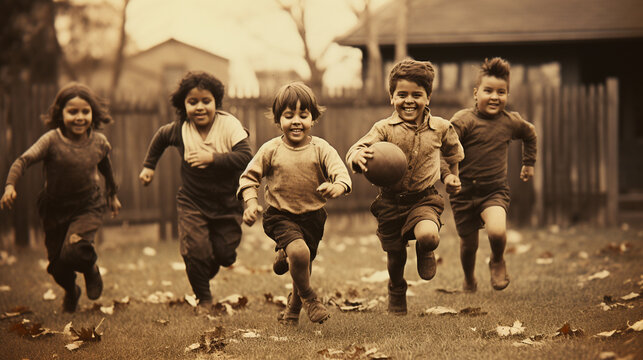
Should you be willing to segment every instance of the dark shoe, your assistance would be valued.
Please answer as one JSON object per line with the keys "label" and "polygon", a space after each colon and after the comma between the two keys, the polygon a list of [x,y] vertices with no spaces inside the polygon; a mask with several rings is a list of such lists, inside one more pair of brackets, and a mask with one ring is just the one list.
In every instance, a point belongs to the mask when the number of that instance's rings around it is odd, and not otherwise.
{"label": "dark shoe", "polygon": [[94,300],[99,298],[102,292],[103,288],[103,284],[100,272],[98,266],[94,265],[90,271],[84,273],[85,281],[87,296],[89,299]]}
{"label": "dark shoe", "polygon": [[78,304],[79,299],[81,295],[81,289],[78,285],[74,285],[74,292],[66,291],[64,296],[63,303],[63,312],[67,312],[71,313],[75,312]]}
{"label": "dark shoe", "polygon": [[328,310],[317,297],[311,297],[313,298],[303,300],[303,305],[306,309],[306,311],[311,322],[318,323],[322,323],[329,318],[330,318],[330,314]]}
{"label": "dark shoe", "polygon": [[289,293],[286,307],[283,311],[278,314],[277,319],[280,323],[296,325],[298,322],[299,317],[302,306],[302,302],[299,296],[294,297],[292,293]]}
{"label": "dark shoe", "polygon": [[506,288],[509,284],[509,277],[506,270],[506,264],[504,259],[498,262],[494,262],[490,260],[489,264],[490,272],[491,283],[492,287],[496,290],[502,290]]}
{"label": "dark shoe", "polygon": [[470,283],[466,281],[466,278],[463,285],[463,291],[466,293],[473,293],[477,291],[477,280],[474,279],[473,282]]}
{"label": "dark shoe", "polygon": [[406,291],[408,287],[406,282],[401,286],[394,288],[393,289],[392,284],[389,280],[388,289],[388,312],[393,315],[397,315],[401,316],[407,314]]}
{"label": "dark shoe", "polygon": [[279,249],[277,252],[275,259],[273,263],[273,271],[278,275],[282,275],[286,273],[289,269],[289,265],[287,259],[287,255],[284,250],[285,249]]}
{"label": "dark shoe", "polygon": [[207,300],[199,299],[198,303],[195,309],[195,313],[198,315],[203,315],[210,314],[213,306],[213,302],[212,299]]}
{"label": "dark shoe", "polygon": [[430,280],[436,275],[437,264],[434,252],[429,250],[428,252],[420,250],[419,242],[416,242],[417,264],[418,273],[421,278],[425,280]]}

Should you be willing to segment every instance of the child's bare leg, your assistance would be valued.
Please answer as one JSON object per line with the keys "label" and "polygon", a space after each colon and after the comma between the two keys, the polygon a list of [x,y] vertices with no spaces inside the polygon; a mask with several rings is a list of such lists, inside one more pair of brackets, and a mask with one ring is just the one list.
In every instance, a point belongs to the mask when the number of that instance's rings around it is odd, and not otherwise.
{"label": "child's bare leg", "polygon": [[477,289],[477,281],[475,275],[476,254],[478,247],[478,231],[476,230],[465,236],[460,238],[460,257],[465,279],[463,290],[466,292],[475,292]]}
{"label": "child's bare leg", "polygon": [[509,278],[506,269],[506,264],[504,258],[504,252],[506,244],[506,214],[505,209],[499,206],[492,206],[482,210],[481,217],[485,223],[485,227],[489,238],[492,254],[489,264],[491,275],[491,282],[494,289],[501,290],[507,287],[509,283]]}
{"label": "child's bare leg", "polygon": [[[303,239],[297,239],[287,245],[285,249],[289,263],[290,273],[294,283],[294,287],[302,300],[309,318],[312,322],[316,322],[320,323],[326,320],[330,315],[327,309],[318,299],[316,294],[310,285],[310,251],[307,245]],[[292,292],[294,297],[295,291]]]}
{"label": "child's bare leg", "polygon": [[430,280],[435,276],[437,267],[436,259],[433,251],[439,246],[439,229],[437,224],[430,220],[422,220],[414,227],[414,233],[417,240],[416,244],[417,260],[417,267],[420,277],[425,280]]}
{"label": "child's bare leg", "polygon": [[389,301],[388,308],[389,313],[397,315],[403,315],[407,314],[406,297],[407,284],[404,278],[404,270],[407,258],[406,248],[398,251],[387,251],[387,266],[390,280],[388,286]]}

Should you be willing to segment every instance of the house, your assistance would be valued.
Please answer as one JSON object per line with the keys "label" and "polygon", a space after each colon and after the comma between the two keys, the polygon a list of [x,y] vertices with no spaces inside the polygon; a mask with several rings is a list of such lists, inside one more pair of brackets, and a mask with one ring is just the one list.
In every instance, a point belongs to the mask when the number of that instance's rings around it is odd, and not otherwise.
{"label": "house", "polygon": [[[433,62],[438,68],[437,96],[444,90],[461,90],[469,102],[477,65],[485,58],[500,56],[512,62],[512,87],[528,86],[536,82],[549,86],[567,87],[576,85],[591,86],[612,81],[618,106],[614,121],[619,124],[605,125],[613,130],[606,134],[610,149],[603,149],[606,160],[600,163],[608,167],[594,172],[607,172],[606,190],[596,196],[606,196],[608,203],[617,204],[607,209],[612,223],[632,218],[643,219],[643,145],[643,74],[638,57],[632,54],[643,47],[643,3],[639,0],[519,0],[409,0],[408,20],[407,52],[410,57]],[[378,39],[383,61],[383,73],[387,72],[394,59],[398,2],[392,1],[380,8],[373,14],[372,20],[378,30]],[[357,47],[362,51],[364,68],[368,57],[366,50],[367,34],[364,25],[360,24],[336,40],[341,45]],[[575,133],[584,131],[582,117],[570,132]]]}
{"label": "house", "polygon": [[[195,70],[206,71],[212,74],[225,84],[229,84],[229,60],[223,57],[171,38],[146,50],[125,58],[121,75],[116,93],[121,97],[145,98],[150,95],[154,96],[168,94],[177,86],[178,82],[187,71]],[[80,74],[78,80],[87,84],[99,93],[106,93],[111,85],[113,70],[111,64],[102,64],[95,70]]]}

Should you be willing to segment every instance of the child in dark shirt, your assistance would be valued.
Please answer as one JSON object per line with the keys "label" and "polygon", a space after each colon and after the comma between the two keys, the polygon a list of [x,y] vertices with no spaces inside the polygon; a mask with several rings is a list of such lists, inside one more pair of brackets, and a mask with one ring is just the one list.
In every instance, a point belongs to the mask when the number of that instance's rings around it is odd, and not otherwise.
{"label": "child in dark shirt", "polygon": [[156,164],[167,147],[172,146],[176,147],[182,159],[180,172],[183,184],[178,191],[177,204],[180,251],[185,263],[188,279],[197,298],[200,310],[207,311],[212,302],[209,282],[217,273],[221,266],[231,266],[236,260],[236,251],[241,239],[242,204],[235,196],[239,176],[252,156],[247,133],[238,119],[226,112],[220,110],[224,94],[224,85],[217,79],[206,72],[189,72],[181,81],[178,87],[171,96],[171,102],[179,116],[177,120],[160,128],[152,139],[139,177],[143,185],[147,185],[152,181]]}
{"label": "child in dark shirt", "polygon": [[[373,158],[373,151],[368,146],[380,141],[390,142],[400,147],[405,154],[408,162],[408,169],[402,179],[393,185],[380,188],[380,193],[370,207],[378,223],[377,233],[383,249],[387,254],[387,266],[390,278],[388,286],[389,299],[388,312],[397,315],[407,314],[406,296],[407,284],[404,278],[404,270],[407,258],[406,248],[409,240],[416,239],[417,267],[420,278],[431,280],[436,274],[436,259],[433,252],[439,245],[440,216],[444,207],[444,200],[434,187],[435,182],[442,179],[449,190],[457,191],[460,183],[457,176],[458,163],[463,157],[463,151],[453,127],[447,120],[430,114],[429,105],[435,73],[431,63],[412,60],[403,60],[395,65],[389,74],[389,92],[394,111],[390,117],[376,122],[369,132],[350,148],[346,156],[347,164],[356,172],[368,172],[368,160]],[[450,168],[450,173],[441,178],[441,156]]]}
{"label": "child in dark shirt", "polygon": [[[63,311],[72,313],[76,310],[81,291],[76,282],[76,272],[83,272],[85,279],[87,297],[93,300],[100,297],[103,287],[102,279],[96,262],[97,256],[93,243],[96,233],[101,225],[106,199],[114,217],[122,206],[116,195],[117,187],[115,183],[109,154],[111,147],[105,136],[95,130],[103,123],[110,123],[112,119],[104,103],[86,85],[70,83],[59,91],[47,115],[43,116],[46,125],[51,129],[42,136],[12,164],[7,178],[4,195],[0,201],[0,208],[11,208],[17,196],[15,185],[26,169],[38,161],[44,161],[45,186],[38,199],[39,211],[42,220],[49,263],[47,270],[64,290]],[[100,193],[98,172],[105,178],[106,195]]]}
{"label": "child in dark shirt", "polygon": [[283,86],[278,92],[272,106],[273,117],[283,134],[263,144],[241,177],[238,195],[245,200],[244,222],[251,226],[262,209],[257,200],[257,191],[263,177],[267,180],[265,198],[269,207],[263,214],[263,225],[265,233],[276,242],[277,258],[275,269],[276,273],[285,273],[289,268],[293,283],[293,291],[288,297],[287,308],[277,317],[280,322],[297,323],[303,305],[311,322],[323,323],[330,315],[309,283],[313,263],[322,237],[327,216],[324,206],[327,200],[351,191],[351,180],[347,170],[336,150],[325,140],[308,134],[322,112],[311,89],[300,81]]}
{"label": "child in dark shirt", "polygon": [[506,216],[510,201],[509,190],[507,183],[507,159],[509,142],[513,139],[521,139],[523,143],[522,167],[520,177],[524,181],[528,181],[534,174],[534,165],[536,158],[536,135],[534,126],[526,121],[516,112],[505,111],[509,92],[510,65],[500,57],[484,61],[481,67],[474,92],[475,108],[458,111],[451,120],[464,148],[465,156],[459,168],[462,187],[459,193],[450,195],[450,201],[460,239],[461,249],[460,255],[465,277],[463,289],[467,292],[474,292],[478,289],[474,272],[478,242],[478,230],[484,225],[488,235],[492,252],[489,264],[492,287],[498,291],[507,287],[509,282],[504,255],[506,240]]}

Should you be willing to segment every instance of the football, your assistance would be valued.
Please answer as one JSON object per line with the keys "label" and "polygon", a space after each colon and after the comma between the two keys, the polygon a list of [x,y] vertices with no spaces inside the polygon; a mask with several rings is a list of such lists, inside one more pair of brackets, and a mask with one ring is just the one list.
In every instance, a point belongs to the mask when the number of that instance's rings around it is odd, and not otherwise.
{"label": "football", "polygon": [[377,142],[369,147],[373,152],[373,158],[368,160],[366,164],[367,170],[364,174],[369,181],[375,185],[380,186],[390,186],[400,181],[406,172],[408,164],[406,156],[402,150],[395,144],[388,142]]}

